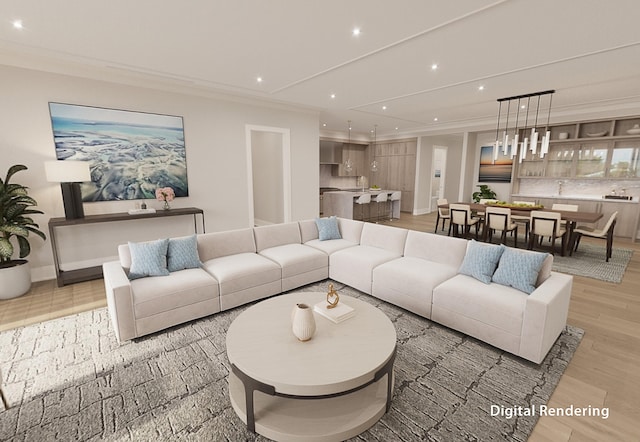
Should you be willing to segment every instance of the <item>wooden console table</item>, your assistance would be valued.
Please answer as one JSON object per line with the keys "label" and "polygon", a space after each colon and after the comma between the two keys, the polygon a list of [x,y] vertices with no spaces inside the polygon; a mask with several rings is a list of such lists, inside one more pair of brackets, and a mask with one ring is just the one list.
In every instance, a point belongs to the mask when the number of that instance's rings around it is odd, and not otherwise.
{"label": "wooden console table", "polygon": [[202,219],[202,233],[205,233],[205,225],[204,212],[201,208],[190,207],[188,208],[178,208],[167,210],[159,210],[154,213],[144,213],[130,214],[126,212],[96,215],[89,215],[82,218],[68,220],[62,217],[50,219],[48,224],[49,228],[49,237],[51,241],[53,253],[57,284],[60,287],[69,284],[102,278],[102,266],[96,266],[74,270],[64,271],[60,269],[59,257],[56,236],[56,228],[61,227],[68,226],[131,220],[164,218],[174,216],[192,215],[194,220],[194,232],[198,233],[197,215],[201,215]]}

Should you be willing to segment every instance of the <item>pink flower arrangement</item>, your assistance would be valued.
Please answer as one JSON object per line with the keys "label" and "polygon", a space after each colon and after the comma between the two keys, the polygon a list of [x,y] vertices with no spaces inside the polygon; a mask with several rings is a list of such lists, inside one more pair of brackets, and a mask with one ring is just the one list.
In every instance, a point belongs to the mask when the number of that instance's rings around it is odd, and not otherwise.
{"label": "pink flower arrangement", "polygon": [[162,188],[157,188],[155,192],[156,198],[159,201],[164,201],[166,202],[171,201],[175,198],[175,194],[173,189],[170,187],[166,187]]}

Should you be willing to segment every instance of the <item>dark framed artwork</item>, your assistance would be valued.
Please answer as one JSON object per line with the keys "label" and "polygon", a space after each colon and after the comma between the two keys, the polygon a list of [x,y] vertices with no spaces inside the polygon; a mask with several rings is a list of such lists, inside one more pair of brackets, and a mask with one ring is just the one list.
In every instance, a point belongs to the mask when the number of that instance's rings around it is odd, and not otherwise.
{"label": "dark framed artwork", "polygon": [[188,197],[188,187],[183,117],[51,102],[49,106],[57,159],[86,161],[90,162],[91,183],[81,183],[83,202],[146,199],[156,199],[155,190],[160,187],[173,187],[176,197]]}
{"label": "dark framed artwork", "polygon": [[482,146],[481,148],[479,172],[479,182],[511,182],[513,161],[511,157],[511,147],[509,147],[506,156],[500,148],[499,150],[498,158],[494,161],[494,146]]}

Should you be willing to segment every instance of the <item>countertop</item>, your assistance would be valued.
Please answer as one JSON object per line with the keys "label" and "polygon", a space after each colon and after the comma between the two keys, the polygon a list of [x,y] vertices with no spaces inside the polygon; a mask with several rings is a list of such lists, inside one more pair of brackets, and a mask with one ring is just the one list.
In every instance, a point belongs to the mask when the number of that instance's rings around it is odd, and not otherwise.
{"label": "countertop", "polygon": [[512,198],[530,198],[561,199],[574,200],[595,201],[604,202],[627,203],[636,204],[640,202],[638,197],[633,197],[633,200],[610,199],[606,199],[601,196],[589,195],[571,195],[567,194],[557,195],[543,195],[521,194],[511,194]]}

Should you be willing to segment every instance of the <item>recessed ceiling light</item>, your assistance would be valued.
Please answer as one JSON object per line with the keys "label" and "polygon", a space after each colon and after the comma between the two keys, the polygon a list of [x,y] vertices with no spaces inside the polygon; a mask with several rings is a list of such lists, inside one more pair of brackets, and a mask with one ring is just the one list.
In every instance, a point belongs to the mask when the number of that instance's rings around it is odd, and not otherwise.
{"label": "recessed ceiling light", "polygon": [[480,85],[478,88],[479,91],[482,91],[486,88],[482,85]]}
{"label": "recessed ceiling light", "polygon": [[262,83],[263,82],[263,78],[259,76],[259,77],[256,78],[256,80],[258,83]]}
{"label": "recessed ceiling light", "polygon": [[336,98],[336,94],[332,93],[330,96],[330,98],[335,99]]}
{"label": "recessed ceiling light", "polygon": [[14,20],[12,24],[15,29],[23,29],[23,24],[22,20]]}
{"label": "recessed ceiling light", "polygon": [[431,69],[433,70],[437,70],[438,68],[438,64],[435,63],[431,65]]}
{"label": "recessed ceiling light", "polygon": [[352,35],[355,36],[359,36],[361,32],[360,28],[354,28],[352,32]]}
{"label": "recessed ceiling light", "polygon": [[438,117],[434,117],[433,121],[435,122],[438,121]]}
{"label": "recessed ceiling light", "polygon": [[327,125],[327,123],[323,123],[323,127],[326,127]]}
{"label": "recessed ceiling light", "polygon": [[386,110],[387,108],[386,104],[385,106],[384,104],[382,107],[382,110]]}
{"label": "recessed ceiling light", "polygon": [[395,130],[399,130],[399,127],[395,127]]}

